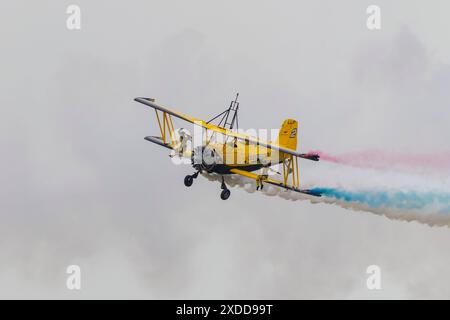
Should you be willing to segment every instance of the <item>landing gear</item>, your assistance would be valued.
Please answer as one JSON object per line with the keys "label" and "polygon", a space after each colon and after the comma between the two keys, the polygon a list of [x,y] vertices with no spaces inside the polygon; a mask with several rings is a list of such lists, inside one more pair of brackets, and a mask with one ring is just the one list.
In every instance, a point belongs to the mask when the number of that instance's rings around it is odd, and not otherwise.
{"label": "landing gear", "polygon": [[227,189],[224,179],[223,175],[222,177],[221,189],[223,190],[226,190]]}
{"label": "landing gear", "polygon": [[222,175],[222,182],[221,187],[222,191],[220,195],[220,196],[222,200],[226,200],[230,197],[231,193],[231,192],[227,187],[224,180],[224,178]]}
{"label": "landing gear", "polygon": [[[231,193],[231,192],[227,187],[224,180],[224,177],[222,176],[221,188],[222,190],[220,196],[222,200],[226,200],[230,197]],[[188,187],[192,186],[194,179],[196,179],[198,177],[199,171],[197,171],[197,172],[191,175],[189,175],[185,176],[184,181],[185,186]]]}
{"label": "landing gear", "polygon": [[186,187],[188,187],[192,186],[193,182],[193,177],[191,175],[187,175],[184,179],[184,183]]}
{"label": "landing gear", "polygon": [[192,175],[187,175],[184,179],[184,183],[186,187],[188,187],[192,186],[193,182],[193,180],[197,178],[199,173],[200,172],[197,172]]}
{"label": "landing gear", "polygon": [[230,196],[231,193],[229,189],[226,189],[222,190],[222,191],[220,196],[222,200],[227,200]]}

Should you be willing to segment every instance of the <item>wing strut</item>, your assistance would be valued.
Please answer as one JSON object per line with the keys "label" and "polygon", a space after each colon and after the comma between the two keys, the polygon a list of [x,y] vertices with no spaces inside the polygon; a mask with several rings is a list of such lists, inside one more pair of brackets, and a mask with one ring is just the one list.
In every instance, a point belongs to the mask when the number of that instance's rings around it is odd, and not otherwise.
{"label": "wing strut", "polygon": [[[174,131],[175,131],[171,115],[166,112],[162,111],[159,112],[156,108],[155,110],[156,116],[159,128],[160,128],[162,142],[166,145],[173,145],[174,139]],[[161,112],[162,116],[160,118],[160,114]]]}

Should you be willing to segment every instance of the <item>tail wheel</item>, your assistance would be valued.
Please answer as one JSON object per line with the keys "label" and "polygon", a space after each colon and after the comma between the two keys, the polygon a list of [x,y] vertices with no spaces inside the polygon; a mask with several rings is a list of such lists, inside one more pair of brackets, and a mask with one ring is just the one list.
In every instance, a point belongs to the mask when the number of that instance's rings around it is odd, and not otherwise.
{"label": "tail wheel", "polygon": [[220,193],[222,194],[220,196],[222,200],[227,200],[230,196],[231,193],[229,189],[225,189]]}
{"label": "tail wheel", "polygon": [[193,182],[193,178],[194,179],[191,175],[187,175],[184,179],[184,183],[186,187],[188,187],[192,186]]}

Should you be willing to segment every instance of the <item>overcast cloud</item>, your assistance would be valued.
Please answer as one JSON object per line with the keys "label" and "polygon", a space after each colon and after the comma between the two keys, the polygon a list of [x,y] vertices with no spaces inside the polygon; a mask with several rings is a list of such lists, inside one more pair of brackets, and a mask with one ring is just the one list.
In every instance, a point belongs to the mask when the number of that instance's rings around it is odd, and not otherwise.
{"label": "overcast cloud", "polygon": [[[230,201],[219,200],[220,185],[201,178],[188,190],[183,184],[184,175],[194,172],[190,166],[173,166],[166,151],[142,139],[146,135],[158,133],[153,111],[132,101],[135,96],[148,96],[193,116],[207,118],[223,110],[239,90],[241,99],[240,125],[247,128],[278,128],[286,117],[300,120],[300,150],[320,149],[338,153],[377,148],[405,151],[448,151],[450,63],[448,1],[338,1],[99,1],[19,1],[4,1],[0,13],[1,58],[0,63],[1,113],[0,122],[1,164],[0,261],[0,298],[11,298],[419,298],[450,298],[449,249],[450,229],[390,220],[381,216],[351,211],[329,205],[287,201],[233,188]],[[65,268],[72,263],[82,268],[82,291],[67,291]],[[370,32],[366,27],[366,7],[377,3],[382,9],[382,30]],[[66,30],[66,7],[74,2],[82,8],[82,30]],[[366,287],[366,267],[375,263],[382,269],[382,291],[369,291]],[[304,164],[304,180],[311,179],[318,164]]]}

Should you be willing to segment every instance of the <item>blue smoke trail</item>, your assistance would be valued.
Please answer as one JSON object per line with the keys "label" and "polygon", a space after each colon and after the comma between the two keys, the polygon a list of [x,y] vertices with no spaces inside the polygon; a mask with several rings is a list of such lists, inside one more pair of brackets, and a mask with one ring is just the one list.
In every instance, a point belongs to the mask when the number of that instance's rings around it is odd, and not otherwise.
{"label": "blue smoke trail", "polygon": [[331,188],[313,188],[312,191],[315,192],[320,193],[324,196],[338,200],[348,202],[355,202],[366,205],[372,208],[389,208],[405,210],[416,210],[429,209],[433,208],[436,213],[450,213],[450,193],[428,192],[406,191],[353,191]]}

